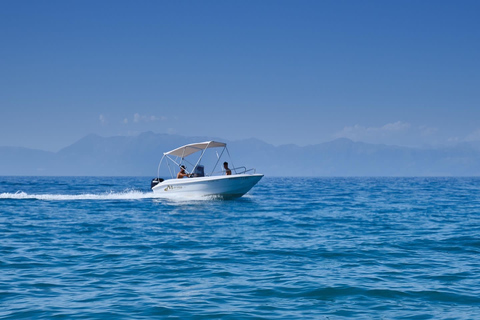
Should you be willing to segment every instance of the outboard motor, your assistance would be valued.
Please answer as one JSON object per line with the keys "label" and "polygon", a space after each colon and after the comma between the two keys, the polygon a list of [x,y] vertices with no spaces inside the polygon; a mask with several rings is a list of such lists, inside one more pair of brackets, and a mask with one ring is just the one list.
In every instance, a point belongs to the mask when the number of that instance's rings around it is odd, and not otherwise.
{"label": "outboard motor", "polygon": [[153,180],[152,178],[151,185],[152,190],[153,188],[154,187],[158,184],[164,181],[164,179],[160,178],[154,178]]}

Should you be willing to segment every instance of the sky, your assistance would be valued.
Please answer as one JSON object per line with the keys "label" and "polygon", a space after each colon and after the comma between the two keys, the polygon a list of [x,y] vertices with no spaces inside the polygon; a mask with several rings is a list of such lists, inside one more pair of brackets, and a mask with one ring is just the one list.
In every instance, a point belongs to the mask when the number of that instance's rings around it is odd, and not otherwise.
{"label": "sky", "polygon": [[301,146],[345,138],[366,142],[419,147],[444,145],[480,140],[480,1],[347,1],[284,1],[280,0],[246,1],[0,1],[0,146],[16,146],[55,151],[67,146],[91,133],[103,136],[134,135],[147,131],[192,136],[208,136],[231,140],[256,138],[275,145],[296,144]]}

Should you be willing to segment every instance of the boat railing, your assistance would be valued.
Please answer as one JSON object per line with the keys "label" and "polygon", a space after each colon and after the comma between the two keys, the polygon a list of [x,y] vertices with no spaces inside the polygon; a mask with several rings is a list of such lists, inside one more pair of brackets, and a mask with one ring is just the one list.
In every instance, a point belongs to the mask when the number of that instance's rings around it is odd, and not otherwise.
{"label": "boat railing", "polygon": [[[235,174],[242,174],[246,173],[247,170],[245,166],[240,166],[242,167],[236,167],[231,170],[235,172]],[[241,171],[242,170],[244,171]]]}
{"label": "boat railing", "polygon": [[[231,169],[232,172],[234,172],[234,174],[245,174],[250,172],[253,174],[257,173],[255,168],[249,169],[247,171],[247,168],[243,166],[240,167],[236,167]],[[213,171],[212,176],[219,175],[223,175],[225,174],[225,170],[220,171],[214,172]]]}
{"label": "boat railing", "polygon": [[[244,166],[240,166],[242,167],[238,167],[231,169],[237,174],[244,174],[250,172],[252,172],[254,175],[256,172],[256,170],[257,169],[253,168],[246,170],[248,169]],[[243,169],[243,171],[241,171],[238,169]]]}
{"label": "boat railing", "polygon": [[255,174],[256,173],[256,169],[254,168],[247,170],[243,173],[247,173],[253,171],[252,173]]}

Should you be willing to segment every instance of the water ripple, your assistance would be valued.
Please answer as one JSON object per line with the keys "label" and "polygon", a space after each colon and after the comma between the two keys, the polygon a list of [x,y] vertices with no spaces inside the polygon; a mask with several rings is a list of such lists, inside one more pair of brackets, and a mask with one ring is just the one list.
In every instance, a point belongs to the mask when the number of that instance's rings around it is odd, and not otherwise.
{"label": "water ripple", "polygon": [[190,319],[476,319],[480,311],[480,263],[478,257],[480,250],[480,179],[474,178],[265,178],[247,197],[232,201],[183,201],[151,198],[146,178],[104,178],[90,177],[40,178],[2,177],[0,181],[0,319],[105,319],[146,319],[157,318]]}

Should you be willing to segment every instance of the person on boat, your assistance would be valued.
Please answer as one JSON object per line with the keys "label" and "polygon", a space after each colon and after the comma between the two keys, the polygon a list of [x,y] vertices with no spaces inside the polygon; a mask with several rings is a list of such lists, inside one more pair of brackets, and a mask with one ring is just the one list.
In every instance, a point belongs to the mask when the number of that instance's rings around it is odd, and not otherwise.
{"label": "person on boat", "polygon": [[231,171],[228,166],[228,162],[224,162],[223,164],[226,174],[227,175],[231,175]]}
{"label": "person on boat", "polygon": [[186,165],[181,165],[180,168],[180,170],[178,174],[177,175],[177,179],[180,179],[186,177],[190,177],[190,175],[185,172],[186,167],[184,166]]}

